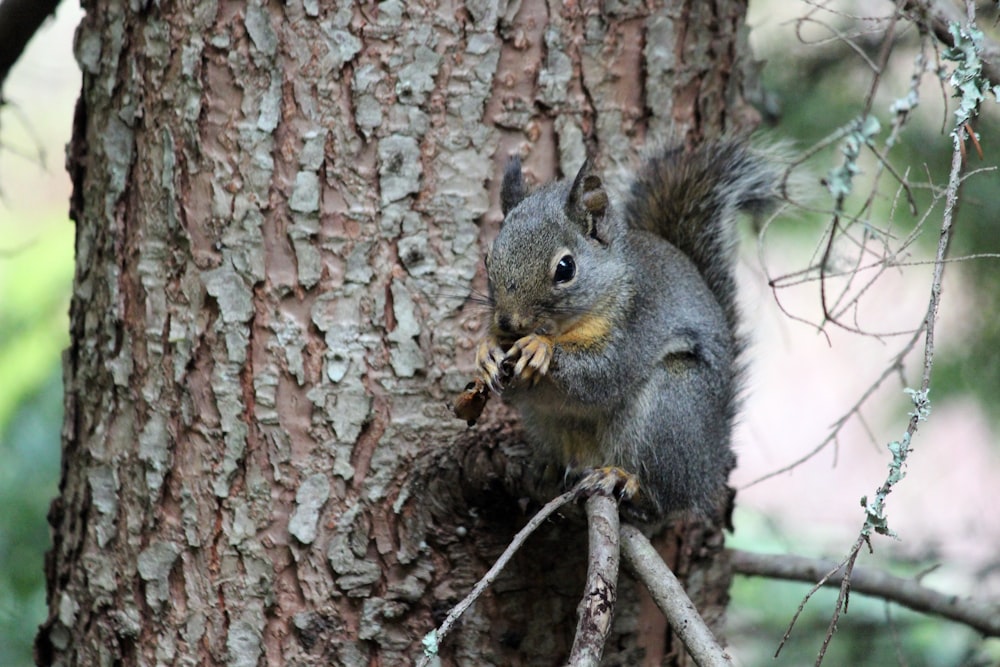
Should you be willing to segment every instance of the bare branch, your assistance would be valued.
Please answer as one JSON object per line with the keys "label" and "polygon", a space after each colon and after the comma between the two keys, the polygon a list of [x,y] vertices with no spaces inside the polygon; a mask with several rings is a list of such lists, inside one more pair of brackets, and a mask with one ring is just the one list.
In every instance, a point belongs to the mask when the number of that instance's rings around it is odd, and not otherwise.
{"label": "bare branch", "polygon": [[924,328],[922,324],[911,338],[872,384],[865,391],[850,409],[843,414],[830,426],[830,430],[826,437],[814,448],[794,461],[778,469],[765,474],[739,488],[743,490],[749,488],[771,478],[790,471],[814,457],[832,443],[836,442],[838,436],[843,427],[854,417],[860,417],[862,408],[879,387],[890,377],[902,369],[904,360],[918,343],[924,332]]}
{"label": "bare branch", "polygon": [[574,642],[568,662],[571,667],[595,667],[600,664],[607,636],[611,628],[617,594],[617,586],[619,566],[619,516],[617,502],[611,497],[601,494],[596,494],[587,499],[586,508],[589,530],[588,534],[589,552],[587,581],[584,595],[578,608],[579,618]]}
{"label": "bare branch", "polygon": [[[894,602],[916,611],[935,615],[964,624],[990,637],[1000,636],[1000,603],[941,593],[920,584],[916,580],[897,576],[876,569],[855,567],[851,577],[851,589],[856,592],[881,598]],[[760,576],[794,581],[815,582],[829,572],[836,571],[822,582],[827,586],[839,586],[844,579],[843,564],[830,560],[780,554],[762,554],[730,549],[731,562],[734,572],[749,576]]]}
{"label": "bare branch", "polygon": [[[791,620],[775,652],[774,657],[776,658],[790,637],[792,631],[798,619],[804,610],[808,602],[816,592],[826,584],[828,580],[844,567],[847,563],[855,554],[853,551],[850,555],[821,576],[803,598]],[[838,601],[838,605],[833,618],[839,617],[840,606]],[[830,636],[828,635],[824,643],[823,652]],[[843,596],[843,585],[840,590]]]}
{"label": "bare branch", "polygon": [[632,572],[648,589],[654,601],[666,617],[670,625],[699,667],[732,667],[734,663],[728,653],[723,649],[701,617],[680,583],[642,532],[634,526],[626,524],[621,526],[621,544],[624,561]]}
{"label": "bare branch", "polygon": [[865,508],[866,518],[858,537],[847,558],[838,597],[828,630],[815,664],[819,667],[837,626],[840,613],[846,610],[857,556],[863,543],[868,545],[871,551],[870,539],[872,532],[889,535],[893,534],[888,527],[884,512],[885,499],[904,475],[903,469],[908,455],[911,450],[910,443],[920,421],[926,419],[929,409],[927,400],[935,351],[935,328],[938,317],[942,281],[959,189],[962,181],[961,174],[963,163],[963,145],[968,136],[964,124],[952,133],[954,145],[951,169],[945,197],[945,205],[936,256],[927,313],[924,323],[924,361],[920,390],[909,390],[915,406],[902,440],[889,444],[894,459],[889,465],[890,473],[877,491],[874,501],[869,502],[866,497],[861,500]]}
{"label": "bare branch", "polygon": [[431,657],[437,654],[440,644],[461,616],[482,594],[503,570],[517,551],[534,531],[550,516],[566,504],[578,497],[579,493],[578,487],[574,487],[546,504],[514,537],[511,542],[494,564],[474,587],[470,593],[452,609],[440,626],[424,637],[424,655],[418,663],[418,667],[425,667],[429,664]]}
{"label": "bare branch", "polygon": [[863,534],[858,537],[846,559],[834,611],[832,615],[823,641],[815,663],[815,667],[820,667],[837,628],[840,615],[847,612],[850,593],[852,589],[852,579],[857,558],[863,545],[868,543],[871,548],[867,535]]}
{"label": "bare branch", "polygon": [[27,44],[47,17],[54,14],[60,0],[1,0],[0,5],[0,101],[2,101],[3,86],[11,69],[23,52]]}

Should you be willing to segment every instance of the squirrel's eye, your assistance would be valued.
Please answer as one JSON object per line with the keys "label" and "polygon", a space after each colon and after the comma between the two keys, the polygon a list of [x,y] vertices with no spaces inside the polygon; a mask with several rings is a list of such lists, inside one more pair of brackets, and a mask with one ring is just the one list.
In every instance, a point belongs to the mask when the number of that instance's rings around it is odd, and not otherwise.
{"label": "squirrel's eye", "polygon": [[576,269],[575,261],[572,256],[567,254],[562,257],[557,264],[553,276],[554,283],[564,283],[568,282],[574,278]]}

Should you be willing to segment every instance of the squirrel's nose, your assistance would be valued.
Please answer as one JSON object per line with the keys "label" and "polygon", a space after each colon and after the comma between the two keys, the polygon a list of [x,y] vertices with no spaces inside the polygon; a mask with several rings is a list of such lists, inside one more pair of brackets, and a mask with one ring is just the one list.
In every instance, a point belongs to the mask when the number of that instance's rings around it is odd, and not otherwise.
{"label": "squirrel's nose", "polygon": [[513,323],[511,317],[506,314],[502,314],[497,319],[497,326],[501,332],[509,334],[513,332]]}

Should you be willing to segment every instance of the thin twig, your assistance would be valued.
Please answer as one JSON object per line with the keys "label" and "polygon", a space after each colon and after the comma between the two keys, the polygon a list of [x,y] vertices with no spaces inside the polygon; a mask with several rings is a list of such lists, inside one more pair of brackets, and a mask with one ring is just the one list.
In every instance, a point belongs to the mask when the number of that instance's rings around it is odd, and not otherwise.
{"label": "thin twig", "polygon": [[[879,269],[892,268],[903,268],[933,266],[936,261],[932,259],[924,260],[896,261],[889,258],[883,258],[858,267],[827,274],[827,278],[847,276],[857,273]],[[811,277],[801,277],[794,280],[790,279],[802,276],[812,271],[812,266],[810,268],[790,273],[775,280],[775,287],[784,288],[801,285],[816,279]],[[944,259],[944,264],[968,262],[973,260],[990,259],[1000,259],[1000,253],[992,253],[987,252],[968,254]],[[913,333],[913,330],[896,332],[878,332],[868,335],[880,338]]]}
{"label": "thin twig", "polygon": [[923,333],[923,326],[921,326],[874,382],[868,388],[848,411],[841,415],[830,427],[830,431],[824,439],[811,450],[794,461],[778,469],[765,474],[740,487],[740,490],[744,490],[776,476],[790,471],[814,457],[836,440],[840,432],[852,417],[860,416],[861,409],[884,382],[902,368],[905,359],[916,345]]}
{"label": "thin twig", "polygon": [[[876,569],[856,567],[852,573],[851,586],[853,591],[891,601],[916,611],[935,615],[964,624],[990,637],[1000,637],[1000,603],[941,593],[923,585],[914,579],[896,576]],[[839,586],[843,580],[842,564],[831,560],[783,554],[761,554],[738,550],[729,550],[733,571],[745,575],[806,582],[815,582],[826,573],[834,572],[822,580],[825,586]]]}
{"label": "thin twig", "polygon": [[[847,612],[855,564],[862,546],[868,542],[868,535],[862,534],[858,538],[847,556],[836,602],[827,630],[815,663],[815,667],[820,667],[830,643],[836,631],[840,615]],[[871,547],[869,542],[869,550]]]}
{"label": "thin twig", "polygon": [[[904,450],[899,454],[894,454],[894,464],[902,465],[910,449],[909,444],[921,420],[926,418],[926,410],[921,408],[921,403],[925,402],[929,390],[934,358],[935,327],[938,317],[945,260],[950,243],[951,231],[958,199],[958,191],[962,181],[961,174],[963,161],[961,148],[967,136],[965,127],[958,127],[952,134],[954,144],[951,168],[945,196],[945,204],[934,268],[927,313],[924,323],[924,361],[920,390],[912,393],[917,407],[912,413],[901,446]],[[831,622],[816,662],[816,667],[820,667],[828,645],[836,629],[836,623],[842,610],[846,609],[855,562],[862,544],[867,544],[871,550],[870,538],[872,531],[888,533],[883,516],[878,517],[883,525],[873,524],[872,510],[868,506],[866,519],[858,538],[848,556],[837,602]],[[890,465],[890,474],[877,492],[877,497],[885,498],[901,478]]]}
{"label": "thin twig", "polygon": [[423,640],[424,647],[424,655],[418,663],[418,667],[426,667],[437,652],[441,643],[461,616],[482,594],[503,570],[517,551],[534,531],[550,516],[578,496],[578,489],[574,487],[546,504],[514,537],[499,558],[474,587],[470,593],[452,609],[439,627],[426,635]]}
{"label": "thin twig", "polygon": [[793,629],[798,619],[804,610],[808,602],[816,592],[822,588],[834,575],[844,567],[846,563],[846,559],[831,568],[816,581],[812,587],[802,599],[785,632],[775,651],[774,657],[777,658],[780,652],[790,637]]}
{"label": "thin twig", "polygon": [[600,663],[607,637],[611,628],[617,594],[619,563],[619,516],[617,501],[605,494],[595,494],[586,501],[589,551],[587,581],[584,594],[578,608],[579,619],[573,645],[568,662],[568,667],[596,667]]}
{"label": "thin twig", "polygon": [[647,587],[654,601],[667,618],[673,632],[677,635],[699,667],[733,667],[732,659],[718,642],[700,615],[678,580],[661,558],[647,538],[634,526],[623,524],[621,528],[621,539],[622,555],[625,563],[636,577]]}

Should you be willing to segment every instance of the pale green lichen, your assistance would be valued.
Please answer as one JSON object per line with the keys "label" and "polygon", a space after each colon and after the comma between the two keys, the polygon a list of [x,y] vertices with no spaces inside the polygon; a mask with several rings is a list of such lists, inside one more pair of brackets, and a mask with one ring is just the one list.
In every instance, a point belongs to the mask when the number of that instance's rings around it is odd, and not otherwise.
{"label": "pale green lichen", "polygon": [[272,57],[277,54],[278,40],[271,23],[266,4],[259,0],[254,0],[246,4],[245,25],[249,36],[257,51],[265,56]]}
{"label": "pale green lichen", "polygon": [[327,417],[330,421],[336,436],[340,442],[353,443],[360,434],[363,426],[371,414],[372,399],[363,385],[359,380],[352,379],[350,383],[343,382],[336,397],[328,397],[324,406]]}
{"label": "pale green lichen", "polygon": [[988,94],[992,94],[1000,102],[1000,85],[993,85],[982,73],[983,64],[980,55],[984,35],[974,24],[964,27],[954,22],[949,25],[949,31],[953,38],[954,44],[942,54],[943,58],[957,63],[947,80],[954,90],[953,96],[960,98],[959,105],[955,112],[956,118],[956,128],[962,128],[978,114],[979,107]]}
{"label": "pale green lichen", "polygon": [[365,63],[358,67],[354,73],[352,89],[355,111],[355,122],[367,139],[371,138],[373,131],[382,124],[383,120],[382,106],[375,94],[379,83],[385,80],[385,74],[373,64]]}
{"label": "pale green lichen", "polygon": [[232,509],[231,518],[231,522],[228,532],[228,540],[231,545],[236,546],[244,545],[246,541],[254,537],[258,530],[252,517],[252,508],[248,502],[242,499],[230,499],[230,504]]}
{"label": "pale green lichen", "polygon": [[251,288],[240,274],[230,264],[224,264],[218,268],[202,273],[202,278],[207,292],[216,299],[221,313],[223,322],[228,324],[249,322],[253,314],[253,297]]}
{"label": "pale green lichen", "polygon": [[272,324],[272,329],[275,334],[275,340],[273,344],[269,342],[269,349],[284,355],[289,373],[295,377],[297,383],[302,387],[305,383],[305,364],[303,352],[306,342],[305,336],[301,326],[292,316],[281,312]]}
{"label": "pale green lichen", "polygon": [[301,171],[296,174],[293,190],[289,200],[289,208],[293,211],[304,213],[314,213],[319,211],[320,191],[320,183],[318,175],[314,172],[308,171]]}
{"label": "pale green lichen", "polygon": [[909,394],[916,409],[909,414],[913,422],[899,441],[890,442],[887,447],[893,458],[889,464],[889,474],[870,502],[867,495],[861,498],[861,506],[865,508],[866,519],[861,532],[867,539],[873,532],[892,537],[896,537],[895,533],[889,528],[885,508],[886,499],[897,483],[905,477],[907,457],[912,450],[910,446],[912,432],[916,422],[926,420],[930,414],[930,404],[927,390],[916,390],[908,388],[904,391]]}
{"label": "pale green lichen", "polygon": [[425,655],[430,656],[436,656],[439,650],[439,644],[437,634],[437,630],[435,629],[426,634],[421,641]]}
{"label": "pale green lichen", "polygon": [[254,405],[254,414],[260,424],[276,425],[280,423],[277,407],[277,393],[279,378],[278,373],[274,370],[265,368],[257,371],[253,378],[255,398]]}
{"label": "pale green lichen", "polygon": [[320,512],[330,496],[330,484],[325,474],[317,473],[306,478],[298,487],[295,499],[296,506],[289,520],[288,528],[290,533],[303,544],[311,544],[316,538]]}
{"label": "pale green lichen", "polygon": [[97,465],[88,471],[87,476],[92,506],[97,510],[96,520],[92,520],[98,546],[102,548],[108,545],[117,534],[116,521],[119,505],[119,484],[116,471],[109,465]]}
{"label": "pale green lichen", "polygon": [[328,379],[335,384],[339,383],[345,376],[350,366],[350,359],[340,351],[336,350],[331,352],[326,369]]}
{"label": "pale green lichen", "polygon": [[349,595],[356,597],[363,597],[371,586],[381,578],[382,572],[380,566],[366,558],[367,542],[367,535],[357,535],[355,524],[356,512],[347,512],[340,518],[344,527],[338,530],[330,541],[327,551],[327,557],[333,571],[338,575],[335,580],[338,587]]}
{"label": "pale green lichen", "polygon": [[319,130],[312,130],[302,134],[302,146],[298,156],[299,165],[306,171],[318,171],[322,165],[325,158],[325,145],[327,137],[326,132]]}
{"label": "pale green lichen", "polygon": [[72,627],[75,622],[79,609],[79,605],[74,598],[70,596],[64,591],[60,597],[58,607],[58,617],[59,621],[68,627]]}
{"label": "pale green lichen", "polygon": [[251,614],[245,614],[237,617],[229,626],[227,638],[227,647],[229,655],[227,662],[228,667],[257,667],[262,653],[262,642],[263,634],[260,628],[264,625]]}
{"label": "pale green lichen", "polygon": [[418,370],[422,370],[426,365],[416,339],[421,330],[420,322],[417,317],[417,308],[406,286],[399,281],[393,281],[389,287],[393,298],[393,311],[397,325],[387,336],[388,340],[393,344],[390,349],[390,362],[396,375],[400,377],[413,377]]}
{"label": "pale green lichen", "polygon": [[218,497],[226,497],[229,492],[229,483],[232,476],[240,467],[240,463],[245,453],[248,428],[246,423],[243,419],[244,407],[240,382],[240,377],[248,343],[247,330],[231,328],[226,333],[226,346],[230,356],[236,355],[244,357],[232,362],[221,362],[216,364],[212,374],[217,406],[220,418],[224,441],[223,456],[219,471],[213,484],[213,490]]}
{"label": "pale green lichen", "polygon": [[546,56],[544,65],[538,75],[539,94],[541,101],[550,106],[557,106],[565,103],[570,89],[570,82],[573,76],[573,63],[567,52],[561,32],[556,26],[551,26],[546,29],[543,37],[546,50]]}
{"label": "pale green lichen", "polygon": [[418,142],[413,136],[393,135],[380,140],[378,149],[381,201],[384,206],[409,195],[419,193],[422,170]]}
{"label": "pale green lichen", "polygon": [[137,567],[140,576],[145,583],[145,593],[146,601],[153,609],[160,609],[166,601],[170,599],[169,575],[181,551],[180,547],[173,542],[161,541],[155,541],[138,554]]}
{"label": "pale green lichen", "polygon": [[259,114],[257,120],[257,129],[269,134],[275,130],[280,122],[282,109],[282,81],[279,75],[272,73],[268,87],[260,97],[259,102]]}
{"label": "pale green lichen", "polygon": [[144,463],[146,467],[146,483],[151,493],[158,495],[168,468],[169,456],[169,437],[164,416],[158,412],[154,410],[143,427],[138,437],[139,448],[138,453],[139,457]]}
{"label": "pale green lichen", "polygon": [[323,25],[323,31],[327,38],[328,55],[324,63],[325,70],[336,74],[344,65],[352,60],[362,48],[362,41],[347,30],[336,28],[330,25]]}
{"label": "pale green lichen", "polygon": [[841,165],[832,170],[826,180],[827,188],[835,198],[837,210],[841,209],[843,205],[843,199],[853,190],[853,177],[860,173],[858,162],[862,148],[870,143],[881,130],[881,125],[875,116],[870,115],[853,120],[846,129],[846,135],[841,150],[845,158]]}

